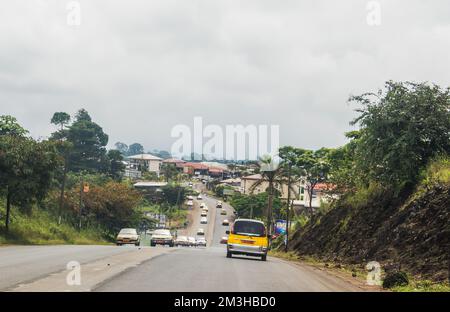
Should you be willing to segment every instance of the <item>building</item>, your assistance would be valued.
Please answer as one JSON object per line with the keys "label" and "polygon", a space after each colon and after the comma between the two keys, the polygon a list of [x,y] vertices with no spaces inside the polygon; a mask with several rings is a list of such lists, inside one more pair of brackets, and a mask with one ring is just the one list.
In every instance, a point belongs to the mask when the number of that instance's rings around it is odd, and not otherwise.
{"label": "building", "polygon": [[156,156],[149,154],[141,154],[137,155],[134,155],[127,158],[129,160],[130,164],[130,169],[135,169],[140,171],[144,171],[153,172],[157,174],[159,176],[163,159],[160,158]]}
{"label": "building", "polygon": [[174,158],[169,158],[171,159],[166,159],[162,161],[163,164],[167,164],[175,166],[178,171],[183,172],[185,163],[187,163],[183,160],[176,159]]}

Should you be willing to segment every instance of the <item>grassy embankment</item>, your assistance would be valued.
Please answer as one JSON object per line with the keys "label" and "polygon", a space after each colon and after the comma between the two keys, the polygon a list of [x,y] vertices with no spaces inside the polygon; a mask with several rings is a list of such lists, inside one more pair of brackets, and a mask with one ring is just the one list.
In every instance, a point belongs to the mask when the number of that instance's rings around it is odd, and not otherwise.
{"label": "grassy embankment", "polygon": [[[345,271],[364,280],[366,276],[365,265],[370,259],[377,259],[383,267],[395,265],[407,274],[410,283],[406,286],[393,287],[391,291],[450,291],[448,279],[448,251],[444,248],[448,239],[449,213],[448,209],[449,199],[448,195],[450,180],[450,162],[448,157],[442,157],[431,162],[423,172],[414,192],[403,200],[386,199],[386,194],[377,189],[348,196],[344,202],[315,218],[312,222],[308,222],[294,234],[290,253],[271,252],[275,256],[294,261],[300,261],[334,270]],[[383,271],[382,278],[386,275]]]}
{"label": "grassy embankment", "polygon": [[33,210],[31,215],[27,215],[20,213],[16,208],[12,212],[9,233],[5,233],[5,227],[4,223],[5,217],[5,212],[4,201],[1,199],[0,206],[1,223],[0,226],[0,245],[27,245],[70,244],[110,244],[102,236],[100,232],[95,229],[91,229],[79,231],[73,227],[67,224],[58,225],[56,220],[45,211],[37,209]]}

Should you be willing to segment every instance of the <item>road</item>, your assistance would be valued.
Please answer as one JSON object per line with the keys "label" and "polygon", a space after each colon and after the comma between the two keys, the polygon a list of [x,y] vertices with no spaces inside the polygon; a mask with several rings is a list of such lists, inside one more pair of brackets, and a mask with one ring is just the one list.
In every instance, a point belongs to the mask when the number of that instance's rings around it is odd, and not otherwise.
{"label": "road", "polygon": [[[233,210],[231,206],[224,202],[227,216],[220,215],[220,209],[216,208],[216,200],[205,196],[202,201],[209,206],[208,224],[199,226],[197,217],[190,228],[205,227],[208,243],[208,248],[172,248],[160,246],[139,248],[128,246],[117,247],[113,246],[42,246],[4,247],[0,248],[0,290],[27,291],[128,291],[183,291],[187,292],[232,291],[361,291],[361,288],[326,272],[307,265],[293,263],[271,257],[265,262],[257,258],[235,256],[231,259],[226,258],[226,246],[220,244],[220,239],[228,227],[222,226],[222,219],[232,217]],[[83,281],[84,285],[72,288],[66,285],[65,280],[67,273],[65,266],[71,259],[81,263]]]}

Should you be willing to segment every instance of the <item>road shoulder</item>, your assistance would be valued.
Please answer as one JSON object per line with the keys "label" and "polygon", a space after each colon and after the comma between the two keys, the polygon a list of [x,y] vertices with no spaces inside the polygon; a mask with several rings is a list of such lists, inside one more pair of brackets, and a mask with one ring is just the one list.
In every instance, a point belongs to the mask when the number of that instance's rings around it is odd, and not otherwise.
{"label": "road shoulder", "polygon": [[29,283],[20,284],[9,290],[15,292],[38,292],[44,290],[54,292],[84,292],[91,291],[104,282],[126,271],[154,258],[171,252],[175,252],[175,249],[167,248],[156,248],[142,247],[128,252],[114,255],[98,260],[80,265],[80,283],[75,283],[75,285],[69,285],[67,282],[68,276],[74,276],[77,268],[69,269],[54,273],[42,278]]}

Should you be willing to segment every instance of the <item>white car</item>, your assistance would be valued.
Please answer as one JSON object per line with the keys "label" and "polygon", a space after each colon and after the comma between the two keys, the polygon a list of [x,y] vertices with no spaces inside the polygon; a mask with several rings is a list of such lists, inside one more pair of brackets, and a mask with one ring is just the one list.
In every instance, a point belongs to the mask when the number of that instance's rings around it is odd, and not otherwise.
{"label": "white car", "polygon": [[207,211],[203,210],[201,213],[201,217],[207,217]]}
{"label": "white car", "polygon": [[206,204],[205,203],[201,203],[200,205],[200,209],[201,207],[202,209],[206,207]]}
{"label": "white car", "polygon": [[204,230],[205,229],[199,228],[197,232],[197,235],[205,235]]}
{"label": "white car", "polygon": [[188,237],[189,246],[194,247],[196,247],[196,239],[193,237]]}
{"label": "white car", "polygon": [[124,244],[133,244],[137,246],[141,245],[140,244],[140,235],[138,235],[137,230],[133,228],[125,228],[120,231],[116,238],[116,242],[117,246],[120,246]]}
{"label": "white car", "polygon": [[228,226],[229,225],[229,221],[226,219],[224,219],[222,223],[223,226]]}
{"label": "white car", "polygon": [[200,193],[197,197],[197,200],[202,200],[202,197]]}
{"label": "white car", "polygon": [[196,246],[201,246],[206,247],[207,243],[205,238],[201,237],[198,237],[196,241]]}
{"label": "white car", "polygon": [[188,195],[190,196],[187,196],[187,199],[191,201],[194,199],[192,195]]}
{"label": "white car", "polygon": [[205,205],[204,204],[203,210],[207,211],[208,213],[209,210],[207,206]]}
{"label": "white car", "polygon": [[202,217],[200,221],[201,224],[207,224],[207,222],[208,222],[206,217]]}
{"label": "white car", "polygon": [[150,242],[150,246],[156,246],[157,244],[162,245],[168,245],[171,247],[175,246],[174,245],[174,239],[170,231],[171,230],[163,229],[156,229],[152,235]]}
{"label": "white car", "polygon": [[190,200],[187,202],[187,206],[193,206],[193,202],[194,201]]}

